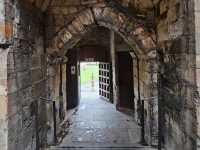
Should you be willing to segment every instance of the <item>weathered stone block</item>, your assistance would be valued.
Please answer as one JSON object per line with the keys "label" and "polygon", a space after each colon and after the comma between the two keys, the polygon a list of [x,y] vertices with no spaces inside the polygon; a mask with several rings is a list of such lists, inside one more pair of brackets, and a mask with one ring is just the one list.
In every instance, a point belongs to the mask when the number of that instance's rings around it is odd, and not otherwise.
{"label": "weathered stone block", "polygon": [[65,1],[64,4],[65,6],[76,5],[81,5],[81,0],[67,0],[69,1]]}
{"label": "weathered stone block", "polygon": [[167,12],[168,8],[168,3],[167,2],[163,0],[162,2],[161,0],[160,7],[160,15],[162,15],[162,14]]}
{"label": "weathered stone block", "polygon": [[7,77],[7,69],[5,68],[0,68],[0,79],[6,79]]}
{"label": "weathered stone block", "polygon": [[7,80],[7,78],[3,79],[0,79],[0,95],[6,95],[8,91]]}
{"label": "weathered stone block", "polygon": [[31,66],[32,68],[36,68],[40,67],[41,63],[41,60],[39,56],[35,55],[33,56],[32,57],[31,62]]}
{"label": "weathered stone block", "polygon": [[34,98],[35,98],[39,97],[37,98],[42,97],[47,97],[45,95],[47,94],[43,92],[45,91],[44,90],[46,86],[45,83],[45,81],[41,81],[32,85],[32,94]]}
{"label": "weathered stone block", "polygon": [[198,0],[194,0],[195,11],[200,11],[200,1]]}
{"label": "weathered stone block", "polygon": [[77,13],[78,11],[77,7],[69,7],[68,9],[68,13],[71,14]]}
{"label": "weathered stone block", "polygon": [[168,27],[167,22],[166,20],[162,20],[158,23],[157,27],[158,37],[159,42],[161,42],[165,41],[169,39]]}
{"label": "weathered stone block", "polygon": [[[23,140],[20,140],[24,142],[20,143],[23,145],[23,149],[28,150],[33,150],[35,147],[35,137],[33,140],[33,136],[35,136],[35,134],[34,127],[35,129],[34,125],[34,121],[33,119],[31,124],[30,122],[30,126],[29,128],[25,128],[25,129],[22,135],[21,139]],[[42,140],[44,140],[43,138]]]}
{"label": "weathered stone block", "polygon": [[[7,58],[9,49],[0,49],[0,65],[1,63],[0,70],[2,68],[7,69]],[[1,50],[2,50],[2,51],[1,52]]]}
{"label": "weathered stone block", "polygon": [[196,32],[198,33],[195,33],[195,35],[196,43],[195,41],[196,45],[195,43],[196,47],[195,45],[196,50],[196,54],[198,54],[199,56],[200,52],[200,32]]}
{"label": "weathered stone block", "polygon": [[32,69],[31,72],[31,82],[34,83],[39,81],[43,79],[43,73],[41,69],[42,68],[35,68],[37,69]]}
{"label": "weathered stone block", "polygon": [[[197,87],[199,87],[200,89],[200,68],[199,68],[197,69],[196,70],[196,77]],[[200,92],[200,91],[199,90],[199,92]]]}
{"label": "weathered stone block", "polygon": [[68,28],[68,29],[70,32],[71,33],[74,35],[78,34],[77,30],[75,29],[73,25],[69,25]]}
{"label": "weathered stone block", "polygon": [[79,16],[79,19],[83,25],[92,25],[90,24],[94,23],[94,19],[91,11],[89,10],[88,10],[83,13],[83,14]]}
{"label": "weathered stone block", "polygon": [[19,97],[18,92],[14,92],[16,93],[9,93],[8,96],[8,117],[12,116],[18,113],[19,113],[21,105],[21,99]]}
{"label": "weathered stone block", "polygon": [[196,57],[196,68],[199,69],[200,69],[200,54],[197,54]]}
{"label": "weathered stone block", "polygon": [[32,85],[30,84],[32,84],[30,79],[31,73],[30,71],[26,71],[22,72],[18,72],[17,75],[17,80],[18,88],[21,89],[26,88],[30,86]]}
{"label": "weathered stone block", "polygon": [[8,109],[7,111],[8,105],[8,97],[6,96],[2,96],[4,95],[0,96],[0,119],[5,119],[3,120],[7,119],[7,115],[9,115],[7,113]]}
{"label": "weathered stone block", "polygon": [[26,105],[31,103],[33,100],[32,91],[32,87],[27,87],[29,88],[22,89],[19,91],[18,92],[18,99],[20,99],[20,103],[21,105],[25,105],[26,103]]}
{"label": "weathered stone block", "polygon": [[8,149],[14,148],[15,146],[15,150],[16,149],[21,147],[22,148],[20,137],[20,136],[22,133],[22,123],[20,114],[16,114],[9,118],[8,123]]}
{"label": "weathered stone block", "polygon": [[172,40],[176,39],[182,35],[184,31],[183,32],[184,24],[182,19],[178,19],[177,21],[169,24],[168,26],[169,40]]}
{"label": "weathered stone block", "polygon": [[0,126],[0,145],[1,149],[5,149],[6,150],[8,147],[8,133],[7,124],[7,120],[0,119],[0,123],[1,121]]}
{"label": "weathered stone block", "polygon": [[175,7],[170,8],[170,9],[167,14],[167,19],[169,24],[170,23],[175,22],[177,19],[178,15],[177,12],[178,14],[177,10],[178,12],[177,7],[173,6]]}
{"label": "weathered stone block", "polygon": [[24,71],[29,69],[30,68],[30,64],[31,58],[29,54],[17,53],[15,53],[14,56],[15,65],[15,69],[18,71]]}
{"label": "weathered stone block", "polygon": [[198,27],[200,27],[200,11],[195,11],[194,13],[195,17],[195,20],[196,32],[198,32],[199,34],[200,30]]}
{"label": "weathered stone block", "polygon": [[90,4],[97,3],[97,0],[81,0],[81,4],[84,5]]}
{"label": "weathered stone block", "polygon": [[16,73],[9,73],[8,76],[8,82],[7,80],[8,84],[8,93],[13,93],[17,91],[18,89],[17,81],[17,77]]}

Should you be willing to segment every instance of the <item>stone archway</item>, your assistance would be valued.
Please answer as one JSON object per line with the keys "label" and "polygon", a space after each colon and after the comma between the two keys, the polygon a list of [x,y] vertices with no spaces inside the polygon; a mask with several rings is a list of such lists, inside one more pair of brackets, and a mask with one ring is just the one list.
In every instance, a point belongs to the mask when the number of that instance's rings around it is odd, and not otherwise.
{"label": "stone archway", "polygon": [[[130,17],[125,13],[119,9],[109,5],[106,3],[102,3],[101,5],[97,5],[87,9],[82,12],[75,17],[75,19],[70,22],[62,28],[60,30],[53,39],[54,46],[53,50],[56,50],[62,54],[65,53],[65,50],[69,49],[76,45],[88,31],[92,30],[95,26],[102,26],[107,28],[113,31],[121,36],[124,40],[134,51],[137,56],[140,60],[139,65],[141,69],[140,73],[141,77],[140,82],[145,82],[147,87],[142,89],[147,89],[150,87],[154,86],[154,90],[157,82],[156,79],[152,80],[153,76],[155,78],[157,71],[155,71],[156,57],[156,45],[154,39],[155,37],[153,29],[147,29],[145,26],[145,22],[137,18]],[[151,91],[142,93],[141,99],[152,97],[156,97],[155,93],[155,91]],[[149,109],[151,104],[149,102],[145,102],[146,107],[146,111],[151,111]],[[150,112],[148,112],[147,121],[149,123],[153,116],[149,116]],[[151,142],[151,137],[147,136],[147,140],[150,145]],[[150,126],[145,126],[147,132],[150,132]],[[157,115],[154,119],[154,124],[158,123],[157,122]],[[157,106],[156,104],[155,108],[151,108],[151,110],[157,110]],[[51,55],[51,48],[49,48],[49,52]],[[144,74],[142,69],[146,69]],[[156,98],[156,102],[153,102],[157,104],[157,98]],[[157,126],[155,130],[157,130]],[[115,62],[112,63],[115,64]],[[112,82],[115,83],[115,81]]]}
{"label": "stone archway", "polygon": [[[194,27],[187,31],[182,31],[173,37],[173,31],[169,29],[174,28],[186,29],[183,27],[188,26],[190,20],[193,25],[194,23],[194,17],[191,20],[186,19],[190,13],[193,17],[193,8],[186,6],[184,1],[179,4],[181,4],[180,10],[187,12],[184,16],[185,20],[182,21],[180,26],[178,26],[181,16],[176,23],[176,27],[173,27],[174,24],[166,25],[165,34],[167,35],[166,39],[158,39],[161,56],[158,56],[161,64],[159,68],[160,73],[159,77],[160,85],[159,98],[164,102],[163,107],[159,107],[165,110],[165,115],[161,116],[166,119],[161,124],[165,122],[166,130],[162,138],[165,136],[165,145],[168,149],[173,148],[192,149],[196,148],[196,109],[193,100],[194,100],[193,91],[196,90],[196,86],[198,81],[194,82],[194,76],[199,74],[198,69],[194,70],[194,66],[199,63],[194,61],[194,56],[198,60],[198,56],[194,55],[199,52],[196,50],[194,42]],[[98,25],[106,27],[114,31],[123,37],[123,38],[135,51],[138,56],[147,56],[154,50],[156,46],[153,39],[156,36],[147,31],[142,21],[136,18],[129,18],[126,14],[121,12],[121,11],[103,3],[102,5],[95,6],[86,10],[77,16],[77,18],[73,20],[67,25],[60,30],[54,40],[56,49],[66,49],[75,45],[84,34],[94,26]],[[181,117],[188,120],[191,119],[190,123],[186,122]],[[162,38],[161,34],[156,38]],[[164,32],[158,30],[159,34]],[[164,23],[160,22],[162,27]],[[172,35],[168,35],[169,31]],[[190,39],[187,35],[191,35]],[[193,5],[192,1],[188,1],[192,4]],[[188,52],[191,50],[192,53]]]}
{"label": "stone archway", "polygon": [[152,28],[147,30],[145,26],[145,22],[142,20],[137,18],[129,17],[129,16],[118,9],[111,6],[106,3],[103,3],[96,6],[94,6],[85,10],[76,16],[75,19],[70,22],[62,28],[60,30],[53,39],[55,46],[54,48],[61,49],[63,48],[68,49],[74,46],[82,37],[86,33],[93,27],[96,26],[103,26],[112,30],[119,34],[126,41],[128,45],[135,49],[135,50],[138,55],[146,54],[151,52],[156,49],[155,48],[156,46],[154,40],[155,36]]}
{"label": "stone archway", "polygon": [[[44,19],[36,9],[23,6],[16,1],[10,1],[6,3],[6,8],[1,8],[2,12],[7,12],[0,15],[3,20],[1,35],[0,52],[1,63],[0,74],[1,79],[0,88],[0,97],[1,95],[0,107],[2,112],[0,116],[1,123],[0,134],[3,137],[0,141],[0,147],[7,149],[11,147],[22,149],[21,147],[27,148],[34,141],[30,137],[35,134],[34,125],[35,121],[34,119],[35,115],[32,110],[31,103],[37,101],[40,96],[46,96],[46,90],[45,83],[46,79],[45,70],[46,64],[43,51],[47,52],[44,47],[43,40],[44,36],[39,29],[43,28],[38,21]],[[160,48],[160,63],[159,70],[162,75],[160,79],[155,79],[161,82],[160,87],[159,95],[165,103],[163,107],[159,107],[165,110],[165,124],[167,125],[165,137],[166,141],[165,145],[166,149],[196,149],[196,109],[194,103],[195,99],[199,100],[199,62],[198,23],[193,14],[197,15],[198,7],[194,9],[194,0],[186,0],[180,1],[176,1],[160,1],[159,6],[162,11],[154,17],[163,19],[157,23],[157,29]],[[64,49],[67,49],[74,46],[88,30],[97,25],[106,27],[120,34],[123,38],[135,51],[138,56],[147,58],[151,58],[154,54],[155,43],[153,41],[155,36],[151,30],[146,29],[143,21],[136,17],[129,17],[125,12],[106,3],[101,3],[85,10],[73,20],[61,28],[53,40],[54,46],[48,49],[49,54],[52,48],[62,53]],[[145,64],[142,58],[141,64],[141,68],[145,68],[152,63]],[[140,79],[146,79],[150,82],[149,77],[142,74]],[[12,36],[12,25],[15,30]],[[21,12],[19,13],[9,14],[9,12]],[[18,106],[20,100],[23,105]],[[38,0],[36,4],[42,4]],[[56,86],[59,84],[52,82]],[[2,0],[3,5],[5,0]],[[198,6],[195,2],[195,7]],[[33,80],[30,84],[30,79]]]}

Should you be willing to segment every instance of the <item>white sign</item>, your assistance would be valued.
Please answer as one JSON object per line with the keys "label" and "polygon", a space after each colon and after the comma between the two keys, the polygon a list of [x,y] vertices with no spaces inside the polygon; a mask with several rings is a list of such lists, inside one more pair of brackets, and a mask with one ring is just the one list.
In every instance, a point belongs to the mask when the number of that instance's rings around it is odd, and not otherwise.
{"label": "white sign", "polygon": [[71,66],[71,74],[74,75],[76,74],[76,67],[75,66]]}

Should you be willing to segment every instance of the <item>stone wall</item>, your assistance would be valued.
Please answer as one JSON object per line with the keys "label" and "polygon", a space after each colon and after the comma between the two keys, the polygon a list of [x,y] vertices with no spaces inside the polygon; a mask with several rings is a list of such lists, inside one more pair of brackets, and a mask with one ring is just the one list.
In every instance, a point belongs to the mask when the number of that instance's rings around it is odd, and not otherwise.
{"label": "stone wall", "polygon": [[[103,26],[112,30],[119,34],[126,41],[128,45],[134,49],[138,56],[142,58],[140,62],[140,72],[141,80],[140,78],[141,97],[142,99],[151,97],[156,96],[155,89],[149,90],[149,88],[153,86],[154,83],[151,80],[153,72],[151,72],[152,63],[150,62],[153,60],[147,60],[152,56],[150,55],[155,55],[153,38],[152,33],[148,33],[143,26],[139,23],[140,21],[135,18],[129,18],[126,13],[124,13],[119,9],[103,3],[102,5],[94,5],[92,9],[87,9],[78,14],[75,19],[70,22],[57,33],[54,39],[54,42],[52,46],[55,49],[60,49],[60,53],[62,54],[64,50],[68,49],[74,46],[87,32],[91,30],[93,26],[97,25]],[[112,59],[114,75],[113,79],[114,86],[113,86],[115,98],[114,102],[115,102],[116,106],[118,102],[117,98],[118,88],[117,82],[115,83],[115,61],[115,49],[113,45],[111,45],[112,53]],[[149,102],[146,102],[145,106],[147,125],[150,121],[149,108]],[[146,126],[148,134],[147,132],[148,141],[150,141],[150,126]],[[142,59],[146,56],[146,60]],[[153,121],[155,122],[158,120],[156,119]],[[51,49],[48,50],[51,52]],[[133,20],[137,20],[134,22]],[[155,61],[154,64],[155,66]]]}
{"label": "stone wall", "polygon": [[[136,100],[140,99],[137,93],[140,84],[140,96],[145,102],[145,123],[146,139],[148,143],[152,142],[151,135],[152,129],[151,124],[157,122],[156,107],[153,107],[153,118],[151,118],[152,105],[157,106],[156,102],[152,102],[149,98],[157,96],[157,90],[156,81],[159,81],[158,93],[162,111],[161,116],[162,135],[161,139],[166,149],[171,150],[191,150],[196,149],[196,117],[199,113],[199,89],[200,85],[199,80],[200,73],[199,58],[199,4],[198,0],[163,0],[157,1],[145,0],[122,0],[123,6],[127,9],[116,7],[112,4],[102,3],[102,0],[70,0],[66,1],[58,0],[49,1],[31,0],[34,4],[34,6],[27,1],[21,0],[16,1],[8,0],[0,0],[0,99],[0,147],[7,149],[34,149],[36,144],[35,115],[35,102],[39,100],[39,126],[40,130],[39,135],[40,139],[44,144],[48,135],[47,143],[51,143],[53,138],[52,105],[38,99],[41,97],[46,97],[50,99],[56,100],[56,104],[57,110],[63,110],[63,114],[66,107],[66,77],[66,68],[65,64],[60,65],[56,64],[46,64],[46,56],[45,51],[50,53],[57,57],[64,56],[63,50],[75,45],[85,34],[89,30],[94,26],[99,25],[109,28],[120,34],[131,47],[135,50],[139,57],[139,77],[138,79],[137,63],[134,58],[134,79]],[[146,30],[146,24],[151,25],[148,19],[155,21],[156,25],[157,39],[151,29]],[[149,57],[154,51],[156,47],[158,51],[157,56],[159,60],[158,68],[156,69],[155,57]],[[62,119],[61,114],[57,113],[57,125]],[[60,69],[62,65],[62,85],[60,84],[61,80]],[[131,9],[134,13],[130,16],[128,9]],[[47,10],[45,14],[41,12]],[[158,70],[158,80],[156,76]],[[43,42],[46,38],[47,43]],[[46,50],[44,46],[48,46]],[[59,50],[59,54],[55,52]]]}
{"label": "stone wall", "polygon": [[195,11],[195,40],[196,44],[195,42],[196,48],[196,64],[195,69],[196,67],[196,75],[197,91],[195,99],[196,97],[196,103],[197,109],[196,107],[197,113],[198,129],[197,134],[198,132],[198,142],[200,142],[200,17],[199,19],[200,13],[200,4],[198,0],[194,0],[195,8],[194,7]]}
{"label": "stone wall", "polygon": [[22,1],[16,1],[11,3],[12,9],[10,9],[11,13],[10,14],[12,19],[13,29],[13,34],[12,41],[8,55],[8,116],[7,114],[8,124],[7,128],[8,130],[8,149],[34,149],[36,145],[36,129],[35,125],[36,105],[36,101],[38,101],[38,113],[39,125],[38,123],[40,141],[46,141],[45,132],[45,122],[46,118],[45,111],[45,103],[39,100],[40,97],[46,97],[46,64],[45,59],[44,48],[42,18],[42,14],[37,9],[33,8],[28,4]]}
{"label": "stone wall", "polygon": [[[7,3],[8,8],[12,13],[6,17],[10,19],[10,21],[13,25],[13,37],[12,35],[13,42],[10,46],[9,56],[8,60],[12,62],[12,67],[10,75],[12,79],[8,79],[9,83],[11,85],[11,90],[16,95],[12,96],[10,93],[11,98],[16,104],[12,104],[11,110],[15,111],[14,107],[17,109],[17,113],[15,113],[9,121],[10,122],[9,126],[9,130],[16,121],[20,129],[15,132],[11,132],[11,138],[7,141],[11,142],[7,145],[12,146],[16,146],[12,143],[17,143],[16,145],[20,147],[21,146],[25,149],[27,145],[35,146],[35,131],[34,127],[35,117],[34,110],[35,101],[39,99],[39,97],[46,97],[50,99],[56,100],[57,111],[59,110],[61,99],[66,97],[60,97],[60,66],[56,64],[48,66],[45,62],[45,51],[43,23],[44,16],[40,10],[33,7],[28,2],[22,1],[17,1],[12,3]],[[39,100],[39,122],[41,123],[41,127],[40,140],[46,139],[46,131],[50,137],[48,142],[52,142],[51,138],[52,136],[52,109],[51,104],[46,104],[46,102]],[[69,17],[71,13],[76,14],[81,11],[72,11],[80,6],[80,7],[84,6],[83,10],[91,6],[99,3],[99,1],[79,1],[75,8],[75,4],[73,7],[67,4],[63,5],[66,6],[68,12],[67,17]],[[49,7],[54,13],[62,5],[61,1],[53,1],[51,7]],[[50,32],[47,26],[46,30],[48,34],[47,34],[46,38],[47,40],[52,38],[51,34],[56,32],[52,28]],[[27,120],[29,126],[21,129],[22,123],[20,125],[22,117],[25,121]],[[31,139],[26,138],[26,142],[20,143],[27,133],[30,135]],[[114,11],[110,10],[107,12],[106,10],[104,15],[108,15],[114,13]],[[54,28],[58,27],[54,23],[57,21],[53,21],[50,25]],[[57,112],[57,123],[61,122],[60,121],[60,117]],[[21,99],[23,96],[23,102],[20,102],[21,106],[16,106]],[[21,133],[21,137],[16,138],[17,133]],[[75,24],[81,20],[77,19],[74,23]],[[57,15],[56,20],[61,20]],[[63,86],[63,91],[66,91],[64,85]],[[49,48],[52,53],[54,49]],[[63,71],[63,78],[66,76]],[[115,23],[114,21],[115,15],[112,22]],[[23,116],[24,113],[28,116]],[[8,33],[6,26],[6,33]],[[63,21],[62,24],[58,24],[63,26]],[[62,104],[66,106],[66,103]],[[31,141],[34,144],[30,144]],[[70,20],[69,18],[65,20]],[[63,84],[65,80],[63,79]],[[84,15],[81,17],[85,17]]]}
{"label": "stone wall", "polygon": [[[8,149],[35,149],[36,143],[36,110],[38,109],[38,127],[39,141],[40,145],[44,146],[47,144],[53,143],[53,113],[52,102],[48,102],[40,99],[40,97],[47,98],[50,100],[56,100],[56,109],[58,110],[56,113],[57,119],[57,133],[61,131],[59,126],[61,122],[65,117],[66,103],[66,65],[52,64],[47,63],[47,58],[45,42],[45,33],[44,14],[38,9],[34,7],[29,3],[24,1],[19,1],[11,2],[7,1],[6,5],[12,13],[7,14],[6,19],[12,23],[12,34],[10,42],[7,49],[2,50],[2,58],[4,53],[8,52],[7,60],[7,66],[2,68],[7,68],[7,77],[5,78],[7,82],[7,95],[5,94],[7,98],[7,106],[1,106],[8,109],[6,118],[7,124],[5,127],[8,131],[8,135],[4,134],[8,139],[6,144]],[[36,101],[38,101],[38,107],[36,109]],[[6,72],[2,70],[4,77]],[[62,73],[60,69],[62,66]]]}
{"label": "stone wall", "polygon": [[159,100],[161,101],[161,105],[158,106],[161,108],[161,118],[162,133],[163,135],[161,139],[166,149],[172,149],[191,150],[196,149],[196,112],[194,98],[194,91],[196,91],[195,70],[195,51],[194,18],[194,0],[174,0],[166,1],[162,0],[157,8],[158,26],[157,24],[158,38],[158,43],[160,48],[158,52],[160,61],[159,68]]}
{"label": "stone wall", "polygon": [[6,6],[3,11],[7,12],[2,14],[5,19],[5,21],[10,23],[5,23],[5,29],[0,33],[6,32],[0,35],[4,35],[6,40],[2,40],[1,47],[1,68],[0,72],[1,80],[0,84],[1,98],[1,119],[0,135],[1,137],[0,142],[1,148],[6,149],[17,149],[15,150],[35,149],[36,145],[36,101],[38,101],[38,116],[39,122],[38,126],[40,143],[46,143],[46,133],[47,129],[46,118],[46,103],[38,98],[43,97],[47,97],[46,78],[46,59],[44,43],[44,36],[43,16],[40,10],[33,8],[30,4],[23,1],[12,1],[8,0],[3,2]]}
{"label": "stone wall", "polygon": [[0,64],[1,62],[0,71],[0,123],[0,147],[3,149],[7,149],[8,137],[8,129],[7,131],[8,121],[7,117],[8,113],[8,97],[7,86],[8,88],[7,80],[8,76],[7,67],[7,60],[9,49],[4,49],[0,48]]}
{"label": "stone wall", "polygon": [[139,67],[140,70],[139,75],[140,86],[141,94],[141,100],[145,101],[144,102],[144,110],[145,128],[145,138],[146,142],[150,145],[157,145],[158,140],[157,135],[158,137],[158,100],[157,95],[158,97],[157,80],[157,65],[155,56],[153,57],[149,57],[140,59],[139,64],[140,62]]}
{"label": "stone wall", "polygon": [[[47,70],[47,98],[49,98],[51,100],[55,101],[56,107],[56,118],[57,132],[57,136],[61,131],[62,133],[62,129],[60,125],[63,121],[65,118],[67,107],[67,102],[66,83],[66,64],[54,64],[52,65],[48,65]],[[46,122],[48,126],[47,137],[48,141],[46,142],[49,144],[54,144],[54,128],[53,111],[52,103],[48,104],[47,103],[47,108],[46,112],[47,116],[47,120]]]}
{"label": "stone wall", "polygon": [[[132,53],[134,68],[133,66],[134,78],[134,83],[135,103],[135,109],[136,107],[135,117],[136,121],[141,125],[141,111],[141,102],[143,99],[144,103],[144,108],[145,116],[144,114],[145,124],[145,141],[150,145],[157,145],[158,139],[157,137],[158,133],[158,100],[157,95],[158,97],[157,80],[157,63],[155,59],[155,56],[152,55],[152,56],[148,58],[137,57]],[[139,73],[138,71],[139,68]]]}

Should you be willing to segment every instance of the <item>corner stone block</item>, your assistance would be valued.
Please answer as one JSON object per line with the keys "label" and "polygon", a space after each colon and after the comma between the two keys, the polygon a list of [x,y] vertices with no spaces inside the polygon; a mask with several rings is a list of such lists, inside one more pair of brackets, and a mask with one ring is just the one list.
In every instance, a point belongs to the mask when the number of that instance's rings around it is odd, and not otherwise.
{"label": "corner stone block", "polygon": [[89,25],[93,23],[94,21],[94,19],[91,11],[90,10],[86,10],[83,14],[79,16],[79,18],[82,24],[87,25]]}
{"label": "corner stone block", "polygon": [[72,34],[67,30],[63,30],[62,34],[61,39],[63,42],[64,43],[68,42],[72,37]]}

